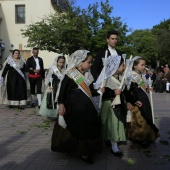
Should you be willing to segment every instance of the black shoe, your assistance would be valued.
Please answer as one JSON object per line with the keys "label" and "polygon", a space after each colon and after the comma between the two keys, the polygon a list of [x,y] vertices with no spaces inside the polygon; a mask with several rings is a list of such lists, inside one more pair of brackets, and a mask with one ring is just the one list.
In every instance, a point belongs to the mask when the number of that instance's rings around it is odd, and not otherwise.
{"label": "black shoe", "polygon": [[111,141],[109,140],[105,140],[104,142],[106,146],[111,147]]}
{"label": "black shoe", "polygon": [[118,157],[122,157],[123,155],[122,151],[114,152],[111,148],[110,152],[115,156]]}
{"label": "black shoe", "polygon": [[89,156],[85,157],[85,159],[82,155],[81,158],[81,159],[87,163],[89,164],[93,164],[94,163],[91,157]]}
{"label": "black shoe", "polygon": [[33,102],[31,105],[31,108],[35,107],[35,104]]}

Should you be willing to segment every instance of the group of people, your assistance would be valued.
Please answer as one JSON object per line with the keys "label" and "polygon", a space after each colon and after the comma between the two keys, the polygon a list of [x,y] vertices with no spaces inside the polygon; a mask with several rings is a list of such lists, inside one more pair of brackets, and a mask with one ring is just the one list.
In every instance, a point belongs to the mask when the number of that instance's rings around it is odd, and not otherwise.
{"label": "group of people", "polygon": [[168,66],[166,63],[165,67],[161,66],[160,69],[157,69],[157,72],[155,84],[155,91],[158,92],[163,93],[165,91],[168,93],[170,93],[170,71]]}
{"label": "group of people", "polygon": [[163,67],[161,66],[154,70],[155,69],[151,69],[145,68],[145,70],[142,76],[145,81],[146,87],[150,86],[149,85],[149,78],[150,78],[152,82],[151,82],[155,92],[163,93],[165,91],[166,93],[170,93],[170,71],[167,64],[165,65],[167,66]]}
{"label": "group of people", "polygon": [[148,86],[149,88],[150,82],[152,86],[154,91],[160,93],[167,92],[165,93],[170,93],[170,71],[167,63],[164,68],[164,66],[157,67],[156,69],[151,68],[151,66],[149,66],[145,68],[143,73],[142,76],[145,82],[145,84],[147,88],[147,92],[149,93]]}
{"label": "group of people", "polygon": [[[6,65],[2,73],[3,80],[8,73],[7,84],[7,88],[11,85],[9,81],[15,77],[17,83],[23,83],[23,90],[22,95],[16,95],[19,106],[26,100],[26,94],[24,90],[25,80],[21,73],[25,69],[29,73],[29,77],[32,99],[32,103],[34,103],[35,85],[37,85],[37,90],[38,106],[40,106],[40,114],[49,117],[56,117],[56,122],[53,131],[51,142],[51,150],[57,152],[63,152],[78,156],[84,161],[90,164],[93,163],[92,155],[102,153],[103,143],[110,147],[111,154],[118,157],[122,157],[123,153],[118,146],[119,142],[130,140],[139,142],[142,145],[147,145],[155,141],[159,134],[159,130],[154,124],[150,102],[148,97],[144,80],[142,76],[145,69],[146,60],[144,58],[137,56],[129,60],[127,67],[120,51],[116,50],[116,46],[118,39],[118,33],[114,29],[107,32],[107,45],[98,52],[94,60],[89,50],[78,50],[69,56],[67,66],[64,56],[57,57],[49,70],[45,80],[47,87],[41,103],[41,83],[44,76],[43,62],[38,56],[37,60],[38,51],[33,49],[33,56],[28,59],[26,63],[20,58],[21,61],[17,63],[14,57],[6,61]],[[94,97],[99,97],[99,112],[95,106],[97,104],[93,102]],[[9,88],[8,97],[8,102],[13,102],[14,99],[9,97],[12,95]],[[16,93],[17,87],[13,87]],[[126,115],[129,109],[130,115]],[[12,61],[17,64],[11,65]]]}
{"label": "group of people", "polygon": [[32,56],[26,60],[23,57],[18,49],[13,50],[12,55],[9,56],[3,64],[3,68],[0,72],[0,103],[3,104],[7,104],[10,108],[17,107],[20,109],[24,109],[27,103],[27,85],[26,72],[28,72],[28,76],[30,85],[31,101],[32,102],[31,107],[35,106],[34,96],[35,94],[35,90],[36,90],[38,102],[38,107],[40,107],[41,103],[41,99],[42,79],[44,79],[44,69],[43,62],[42,58],[38,57],[39,49],[34,47],[32,51],[33,55],[34,56]]}
{"label": "group of people", "polygon": [[[142,75],[145,68],[146,61],[144,58],[137,56],[130,60],[125,79],[125,83],[122,83],[125,70],[125,63],[124,59],[121,55],[121,52],[116,50],[115,47],[117,43],[118,35],[116,31],[113,30],[108,32],[107,39],[107,46],[98,52],[97,56],[95,57],[94,61],[89,51],[85,50],[77,50],[70,56],[67,67],[63,73],[63,78],[61,78],[55,98],[55,101],[58,105],[58,118],[53,130],[51,147],[52,151],[59,152],[63,152],[78,156],[84,161],[90,164],[93,163],[92,155],[102,152],[103,142],[110,147],[110,151],[114,156],[121,157],[123,156],[123,152],[118,148],[118,143],[122,141],[125,142],[128,140],[136,141],[145,146],[155,141],[159,135],[159,130],[154,124],[150,102],[146,91],[146,87]],[[96,103],[93,102],[94,97],[99,96],[100,93],[101,105],[98,113],[95,107]],[[127,111],[131,110],[131,116],[128,116],[129,121],[127,118]]]}

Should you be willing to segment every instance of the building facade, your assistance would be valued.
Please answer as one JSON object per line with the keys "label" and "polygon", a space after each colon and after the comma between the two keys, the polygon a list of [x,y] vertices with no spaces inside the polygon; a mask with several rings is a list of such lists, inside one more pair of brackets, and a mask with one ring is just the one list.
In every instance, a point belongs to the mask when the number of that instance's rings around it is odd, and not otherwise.
{"label": "building facade", "polygon": [[[31,48],[27,48],[27,41],[28,39],[23,37],[21,33],[21,29],[25,29],[28,25],[33,24],[41,20],[46,16],[47,16],[56,12],[54,8],[54,3],[56,2],[57,4],[57,1],[51,0],[0,0],[0,38],[2,46],[0,50],[1,54],[0,59],[0,63],[3,63],[6,58],[11,54],[12,50],[16,49],[20,49],[21,53],[26,59],[31,56],[32,53]],[[47,68],[50,66],[54,59],[58,54],[52,52],[44,51],[40,51],[39,56],[43,58],[45,68]]]}

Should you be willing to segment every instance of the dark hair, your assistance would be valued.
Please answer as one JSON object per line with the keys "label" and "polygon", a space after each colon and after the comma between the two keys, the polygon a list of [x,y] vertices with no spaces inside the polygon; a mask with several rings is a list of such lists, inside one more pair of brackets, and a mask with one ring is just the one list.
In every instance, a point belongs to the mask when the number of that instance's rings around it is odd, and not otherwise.
{"label": "dark hair", "polygon": [[92,55],[89,51],[87,54],[87,57],[81,62],[86,62],[84,61],[88,60],[89,56],[93,56]]}
{"label": "dark hair", "polygon": [[12,55],[17,51],[18,51],[20,55],[20,51],[18,49],[14,49],[12,53]]}
{"label": "dark hair", "polygon": [[38,47],[34,47],[33,50],[39,50],[39,48]]}
{"label": "dark hair", "polygon": [[136,67],[142,59],[143,60],[146,62],[146,59],[144,58],[140,58],[136,60],[135,60],[133,64],[133,70],[135,65]]}
{"label": "dark hair", "polygon": [[107,38],[110,38],[111,35],[117,35],[118,37],[118,32],[115,30],[109,30],[107,33]]}
{"label": "dark hair", "polygon": [[57,59],[57,63],[60,59],[64,59],[65,61],[65,57],[63,56],[59,56]]}

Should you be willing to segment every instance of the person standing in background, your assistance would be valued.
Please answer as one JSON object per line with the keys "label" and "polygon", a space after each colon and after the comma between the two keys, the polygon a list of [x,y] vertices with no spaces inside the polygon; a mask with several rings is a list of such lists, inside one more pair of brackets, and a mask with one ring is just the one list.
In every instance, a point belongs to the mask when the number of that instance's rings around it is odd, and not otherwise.
{"label": "person standing in background", "polygon": [[18,106],[19,109],[24,109],[25,104],[26,106],[27,94],[26,86],[25,69],[25,64],[26,62],[24,58],[20,55],[20,51],[17,49],[15,49],[9,57],[8,57],[3,65],[4,66],[2,70],[1,69],[0,81],[1,79],[0,95],[0,103],[3,104],[8,104],[10,109],[11,108],[15,106]]}
{"label": "person standing in background", "polygon": [[92,74],[94,78],[94,81],[96,81],[101,72],[101,71],[103,67],[103,61],[102,61],[105,57],[105,51],[108,50],[108,55],[107,57],[111,55],[117,55],[121,56],[122,54],[122,52],[116,49],[116,47],[118,40],[118,32],[115,30],[109,30],[107,33],[107,37],[106,39],[107,43],[108,44],[103,47],[103,48],[98,51],[93,63],[91,70]]}
{"label": "person standing in background", "polygon": [[42,92],[41,91],[42,85],[42,81],[45,77],[44,67],[42,57],[41,59],[38,55],[39,53],[39,49],[35,47],[34,47],[32,52],[33,56],[31,56],[31,57],[27,59],[26,66],[26,71],[30,74],[28,75],[30,84],[31,100],[31,107],[35,107],[34,94],[35,96],[35,88],[36,88],[38,103],[38,108],[40,108],[41,102],[41,96]]}
{"label": "person standing in background", "polygon": [[45,78],[45,84],[47,87],[47,88],[43,96],[42,103],[39,111],[40,115],[44,116],[48,118],[56,118],[58,114],[57,113],[57,102],[58,92],[60,88],[60,85],[59,85],[63,78],[63,74],[65,70],[66,66],[65,57],[63,56],[59,56],[55,58],[53,63],[51,67],[50,67],[48,72]]}

